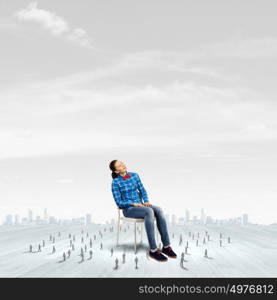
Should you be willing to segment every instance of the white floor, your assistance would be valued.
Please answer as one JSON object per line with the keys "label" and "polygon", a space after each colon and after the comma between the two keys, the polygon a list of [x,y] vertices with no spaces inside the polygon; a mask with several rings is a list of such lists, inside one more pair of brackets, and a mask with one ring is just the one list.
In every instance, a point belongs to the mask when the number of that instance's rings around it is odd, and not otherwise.
{"label": "white floor", "polygon": [[[30,227],[0,226],[0,277],[277,277],[277,226],[255,225],[240,226],[236,225],[222,226],[211,225],[207,226],[198,226],[194,225],[186,226],[168,226],[172,247],[179,257],[175,259],[169,258],[168,262],[160,262],[147,258],[148,243],[145,228],[143,232],[143,243],[135,256],[133,247],[134,231],[132,225],[127,223],[122,226],[120,238],[120,246],[115,249],[116,235],[116,227],[113,233],[109,231],[109,225],[95,224],[88,226],[60,226],[56,225],[34,226]],[[62,254],[69,249],[70,241],[68,237],[69,233],[76,235],[75,249],[70,258],[62,262]],[[92,259],[88,261],[89,253],[89,240],[86,236],[87,231],[92,239],[95,233],[96,237],[92,247],[93,253]],[[29,253],[29,245],[32,244],[35,252],[38,248],[38,244],[44,239],[47,247],[42,248],[42,252]],[[185,257],[184,268],[180,266],[181,253],[185,251],[185,247],[187,240],[189,244],[188,253]],[[55,245],[57,253],[51,254],[53,245],[49,240],[50,233],[56,237]],[[81,263],[80,250],[86,244],[88,249],[85,255],[85,261]],[[206,245],[202,243],[207,230],[210,236],[210,240]],[[122,264],[122,255],[125,247],[126,263]],[[118,269],[114,270],[115,258],[119,259]],[[200,234],[199,245],[196,247],[196,239],[198,231]],[[81,243],[81,232],[83,228],[85,244]],[[221,231],[223,236],[221,248],[219,242],[219,235]],[[196,235],[194,241],[189,235],[189,230]],[[137,255],[138,261],[138,269],[135,269],[135,259]],[[179,238],[182,233],[183,242],[179,247]],[[204,249],[208,250],[208,258],[204,257]],[[231,239],[231,243],[226,242],[229,235]],[[103,245],[103,250],[99,250],[101,241]],[[114,252],[112,256],[110,250],[114,246]],[[99,229],[103,234],[103,239],[99,234]],[[57,237],[60,230],[62,237]]]}

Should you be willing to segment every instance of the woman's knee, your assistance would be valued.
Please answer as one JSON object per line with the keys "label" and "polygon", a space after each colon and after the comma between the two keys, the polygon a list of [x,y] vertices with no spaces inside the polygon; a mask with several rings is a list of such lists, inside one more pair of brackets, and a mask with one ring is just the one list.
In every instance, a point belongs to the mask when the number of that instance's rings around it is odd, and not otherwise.
{"label": "woman's knee", "polygon": [[155,206],[155,209],[152,209],[157,213],[162,214],[163,213],[163,209],[159,206]]}
{"label": "woman's knee", "polygon": [[146,215],[150,216],[150,217],[154,218],[154,210],[150,207],[145,207],[145,211]]}

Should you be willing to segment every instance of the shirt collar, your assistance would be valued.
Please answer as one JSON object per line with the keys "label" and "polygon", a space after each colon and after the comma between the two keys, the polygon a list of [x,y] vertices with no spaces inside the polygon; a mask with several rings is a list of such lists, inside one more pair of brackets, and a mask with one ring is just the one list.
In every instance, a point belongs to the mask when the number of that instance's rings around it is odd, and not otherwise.
{"label": "shirt collar", "polygon": [[[123,176],[121,175],[119,174],[118,176],[122,179],[123,179]],[[125,176],[130,173],[127,171],[126,170],[126,174],[124,176]]]}

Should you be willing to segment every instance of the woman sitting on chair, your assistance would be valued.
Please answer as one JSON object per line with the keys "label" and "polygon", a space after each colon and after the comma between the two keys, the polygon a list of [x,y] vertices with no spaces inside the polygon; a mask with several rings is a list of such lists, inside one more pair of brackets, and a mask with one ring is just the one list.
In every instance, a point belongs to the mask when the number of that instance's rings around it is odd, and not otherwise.
{"label": "woman sitting on chair", "polygon": [[[144,219],[145,227],[150,248],[149,257],[150,257],[159,261],[165,261],[168,259],[164,254],[175,259],[177,256],[170,246],[170,242],[167,227],[166,220],[163,213],[162,208],[149,203],[147,193],[142,183],[138,174],[134,172],[127,172],[127,168],[123,162],[119,160],[112,160],[109,166],[111,171],[113,180],[111,186],[112,193],[115,201],[118,207],[121,208],[125,217]],[[158,249],[155,238],[154,217],[156,217],[157,225],[163,245],[162,250]]]}

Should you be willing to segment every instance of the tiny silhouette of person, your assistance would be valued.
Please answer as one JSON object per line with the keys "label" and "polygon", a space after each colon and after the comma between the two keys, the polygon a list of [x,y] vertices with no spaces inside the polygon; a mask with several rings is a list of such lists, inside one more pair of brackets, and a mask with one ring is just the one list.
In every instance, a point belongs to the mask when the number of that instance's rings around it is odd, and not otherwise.
{"label": "tiny silhouette of person", "polygon": [[75,247],[73,243],[72,245],[72,251],[76,250],[75,249]]}
{"label": "tiny silhouette of person", "polygon": [[30,245],[29,248],[29,252],[32,252],[32,245]]}
{"label": "tiny silhouette of person", "polygon": [[188,247],[188,242],[187,240],[186,247]]}
{"label": "tiny silhouette of person", "polygon": [[101,242],[100,247],[101,251],[103,248],[103,244]]}
{"label": "tiny silhouette of person", "polygon": [[181,268],[184,268],[184,264],[183,266],[185,260],[184,257],[184,256],[185,255],[183,251],[181,254],[180,264]]}
{"label": "tiny silhouette of person", "polygon": [[228,237],[228,243],[230,243],[230,237]]}
{"label": "tiny silhouette of person", "polygon": [[80,255],[84,254],[84,251],[82,247],[81,248],[81,254]]}
{"label": "tiny silhouette of person", "polygon": [[208,257],[207,250],[206,248],[205,251],[204,257],[208,258],[206,257]]}
{"label": "tiny silhouette of person", "polygon": [[113,256],[113,248],[111,248],[111,256]]}
{"label": "tiny silhouette of person", "polygon": [[71,233],[69,233],[69,240],[71,237]]}
{"label": "tiny silhouette of person", "polygon": [[196,246],[198,246],[198,238],[196,241]]}
{"label": "tiny silhouette of person", "polygon": [[199,233],[198,231],[197,237],[199,238]]}
{"label": "tiny silhouette of person", "polygon": [[90,259],[92,259],[92,257],[93,251],[91,250],[89,251]]}
{"label": "tiny silhouette of person", "polygon": [[122,257],[123,261],[121,262],[125,263],[126,254],[124,253],[123,252]]}
{"label": "tiny silhouette of person", "polygon": [[55,243],[55,237],[53,237],[53,243]]}
{"label": "tiny silhouette of person", "polygon": [[92,247],[92,239],[90,237],[90,243],[89,241],[90,247],[91,249]]}
{"label": "tiny silhouette of person", "polygon": [[84,243],[84,238],[82,236],[81,243]]}
{"label": "tiny silhouette of person", "polygon": [[220,247],[222,247],[222,240],[220,240]]}
{"label": "tiny silhouette of person", "polygon": [[203,244],[205,244],[206,243],[205,236],[203,239]]}
{"label": "tiny silhouette of person", "polygon": [[75,235],[73,235],[73,240],[75,243]]}
{"label": "tiny silhouette of person", "polygon": [[114,269],[118,269],[118,263],[119,261],[117,257],[115,260],[115,265]]}
{"label": "tiny silhouette of person", "polygon": [[53,245],[52,252],[53,253],[57,252],[56,251],[55,245],[54,247]]}
{"label": "tiny silhouette of person", "polygon": [[71,253],[70,248],[68,251],[68,259],[70,257]]}
{"label": "tiny silhouette of person", "polygon": [[38,248],[38,252],[41,252],[41,245],[39,243]]}
{"label": "tiny silhouette of person", "polygon": [[187,251],[188,247],[185,247],[185,254],[187,254]]}
{"label": "tiny silhouette of person", "polygon": [[72,245],[72,240],[70,240],[70,248]]}
{"label": "tiny silhouette of person", "polygon": [[85,243],[85,252],[87,252],[87,245]]}
{"label": "tiny silhouette of person", "polygon": [[86,238],[90,237],[89,236],[88,232],[86,235]]}
{"label": "tiny silhouette of person", "polygon": [[137,263],[138,265],[138,257],[136,255],[135,260],[135,265],[136,263],[135,269],[138,269]]}
{"label": "tiny silhouette of person", "polygon": [[67,260],[66,259],[66,255],[64,251],[63,253],[63,261]]}

